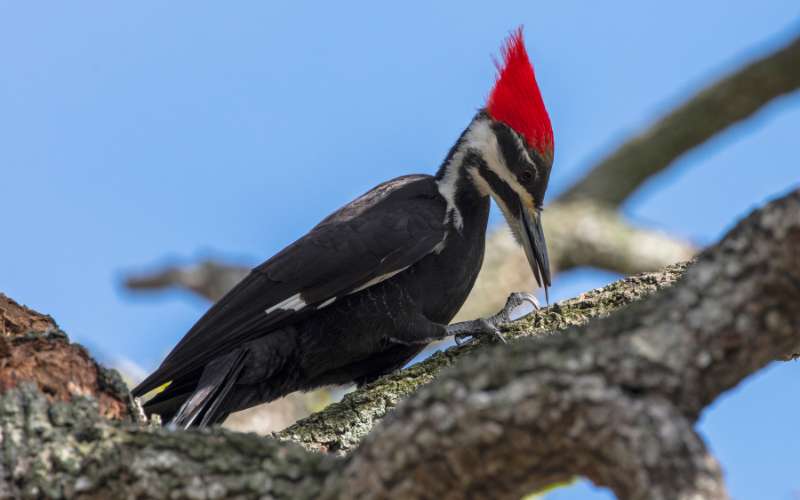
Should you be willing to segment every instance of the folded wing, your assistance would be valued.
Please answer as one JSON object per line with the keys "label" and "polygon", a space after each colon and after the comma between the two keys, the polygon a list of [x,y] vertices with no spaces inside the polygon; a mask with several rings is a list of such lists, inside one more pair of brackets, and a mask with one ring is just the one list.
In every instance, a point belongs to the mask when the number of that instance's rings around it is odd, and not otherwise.
{"label": "folded wing", "polygon": [[382,184],[334,213],[304,236],[255,269],[205,314],[174,348],[159,368],[132,392],[141,395],[167,382],[194,371],[245,342],[297,321],[344,296],[376,284],[407,268],[427,255],[445,238],[445,203],[439,195],[432,178],[428,176],[405,176]]}

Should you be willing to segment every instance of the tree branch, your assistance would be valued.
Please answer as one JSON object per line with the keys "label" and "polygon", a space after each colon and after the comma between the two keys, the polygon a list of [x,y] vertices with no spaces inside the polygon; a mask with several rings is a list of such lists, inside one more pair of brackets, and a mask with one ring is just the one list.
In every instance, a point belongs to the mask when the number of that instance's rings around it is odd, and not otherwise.
{"label": "tree branch", "polygon": [[[770,361],[797,351],[800,340],[800,191],[795,191],[743,220],[720,244],[705,252],[677,283],[641,301],[557,335],[540,335],[594,314],[585,308],[607,311],[630,299],[606,289],[562,307],[556,305],[515,328],[516,335],[533,334],[508,345],[475,350],[398,406],[347,458],[316,454],[289,443],[222,431],[171,431],[116,424],[99,417],[92,402],[78,395],[71,404],[48,400],[32,386],[17,386],[0,397],[0,496],[150,497],[195,498],[199,495],[216,497],[335,498],[462,498],[468,496],[511,498],[568,476],[583,475],[626,499],[726,498],[719,469],[692,428],[699,413],[720,394]],[[651,275],[648,286],[627,289],[646,291],[659,285]]]}
{"label": "tree branch", "polygon": [[[295,442],[309,449],[328,452],[345,453],[353,450],[371,430],[373,426],[399,403],[422,386],[436,379],[440,372],[481,347],[485,343],[479,342],[475,344],[455,347],[435,353],[425,360],[399,372],[385,376],[371,384],[345,395],[343,399],[275,434],[278,439]],[[543,335],[562,331],[576,325],[582,325],[594,318],[605,316],[625,306],[649,296],[659,290],[672,285],[684,272],[687,264],[677,264],[662,271],[626,278],[599,289],[590,291],[576,298],[564,301],[539,311],[529,318],[517,323],[504,333],[508,339]]]}
{"label": "tree branch", "polygon": [[796,350],[800,336],[800,189],[743,220],[720,244],[703,254],[676,285],[604,319],[555,335],[517,342],[506,348],[485,349],[448,370],[385,418],[358,448],[347,467],[344,487],[352,498],[458,498],[490,495],[494,498],[519,498],[520,494],[575,475],[586,476],[599,485],[609,486],[619,497],[637,499],[726,498],[719,468],[691,427],[702,410],[718,396],[770,362]]}
{"label": "tree branch", "polygon": [[170,498],[174,499],[233,498],[319,499],[325,479],[339,462],[335,458],[307,452],[299,447],[252,435],[222,430],[172,432],[162,428],[147,428],[115,424],[98,416],[94,401],[78,396],[70,403],[57,402],[49,403],[43,394],[29,385],[23,385],[0,396],[0,437],[3,453],[0,457],[0,498]]}
{"label": "tree branch", "polygon": [[196,264],[187,266],[169,266],[152,272],[137,274],[131,274],[124,280],[124,286],[130,290],[143,291],[152,291],[170,288],[185,288],[215,303],[249,273],[250,269],[243,266],[229,264],[212,260],[204,260]]}
{"label": "tree branch", "polygon": [[753,62],[701,91],[644,131],[621,146],[563,194],[558,201],[574,201],[585,197],[614,208],[619,206],[646,180],[662,171],[683,154],[740,121],[748,118],[774,99],[799,89],[800,82],[800,36],[778,50]]}

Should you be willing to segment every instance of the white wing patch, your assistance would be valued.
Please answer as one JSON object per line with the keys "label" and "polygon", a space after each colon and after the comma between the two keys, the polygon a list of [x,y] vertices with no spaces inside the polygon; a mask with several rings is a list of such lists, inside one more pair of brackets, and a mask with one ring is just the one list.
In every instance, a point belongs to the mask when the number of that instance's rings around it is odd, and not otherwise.
{"label": "white wing patch", "polygon": [[323,302],[316,307],[317,310],[324,308],[336,301],[337,297],[333,297]]}
{"label": "white wing patch", "polygon": [[[265,310],[266,315],[278,310],[285,310],[298,311],[304,308],[309,304],[302,298],[300,292],[281,302],[272,306]],[[407,266],[402,268],[377,277],[370,280],[363,285],[348,293],[350,294],[358,292],[375,285],[388,279],[405,270],[411,266]],[[317,305],[316,310],[322,309],[330,305],[336,301],[338,297],[332,297]]]}
{"label": "white wing patch", "polygon": [[302,298],[300,293],[298,293],[285,300],[265,310],[266,314],[269,314],[278,309],[283,310],[287,310],[298,311],[304,308],[307,304]]}
{"label": "white wing patch", "polygon": [[367,282],[363,285],[353,290],[350,294],[358,292],[377,284],[382,282],[392,277],[411,266],[407,266],[400,269],[385,274],[372,279]]}

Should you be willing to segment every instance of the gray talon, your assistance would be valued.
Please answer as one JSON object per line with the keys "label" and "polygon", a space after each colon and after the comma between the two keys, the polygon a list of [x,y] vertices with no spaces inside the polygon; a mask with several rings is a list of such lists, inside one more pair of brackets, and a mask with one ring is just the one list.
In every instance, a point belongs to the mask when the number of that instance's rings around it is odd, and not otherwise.
{"label": "gray talon", "polygon": [[510,295],[503,312],[510,322],[516,321],[525,317],[542,308],[533,294],[525,292],[515,292]]}
{"label": "gray talon", "polygon": [[480,337],[495,339],[505,343],[507,343],[500,329],[487,319],[480,318],[475,320],[451,325],[458,330],[454,337],[456,344],[460,346],[474,342]]}
{"label": "gray talon", "polygon": [[474,342],[479,337],[488,337],[507,344],[506,339],[500,330],[501,326],[526,317],[541,308],[537,299],[533,294],[525,292],[515,292],[510,295],[503,310],[489,318],[480,318],[475,320],[458,323],[449,326],[448,331],[453,334],[456,345],[460,346]]}
{"label": "gray talon", "polygon": [[524,318],[541,308],[539,302],[533,294],[525,292],[515,292],[510,295],[503,310],[490,319],[496,325],[504,324],[516,321]]}

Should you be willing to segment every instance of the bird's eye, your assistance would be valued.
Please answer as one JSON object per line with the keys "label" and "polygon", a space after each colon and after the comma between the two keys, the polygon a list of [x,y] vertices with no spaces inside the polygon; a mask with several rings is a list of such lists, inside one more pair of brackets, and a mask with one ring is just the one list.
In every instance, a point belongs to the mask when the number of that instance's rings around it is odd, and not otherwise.
{"label": "bird's eye", "polygon": [[526,183],[531,181],[533,176],[532,172],[526,170],[522,172],[521,171],[520,177],[522,182]]}

